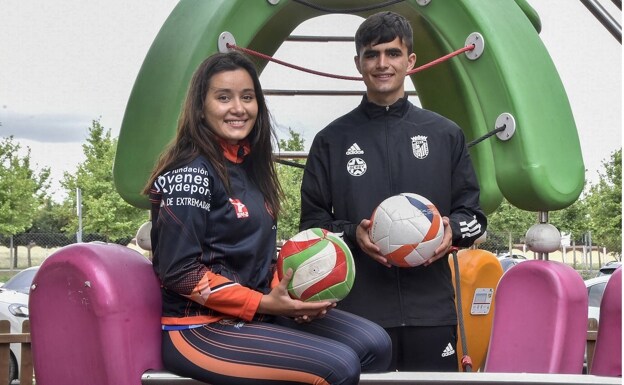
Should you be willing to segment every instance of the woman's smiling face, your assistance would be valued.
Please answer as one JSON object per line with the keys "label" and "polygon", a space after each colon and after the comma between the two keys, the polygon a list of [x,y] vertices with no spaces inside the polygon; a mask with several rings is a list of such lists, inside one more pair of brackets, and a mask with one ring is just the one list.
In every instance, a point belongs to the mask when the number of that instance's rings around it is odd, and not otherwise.
{"label": "woman's smiling face", "polygon": [[253,80],[247,71],[243,69],[230,70],[215,74],[211,79],[209,88],[204,102],[203,115],[206,124],[221,138],[231,144],[235,144],[248,136],[254,126],[258,112],[258,107]]}

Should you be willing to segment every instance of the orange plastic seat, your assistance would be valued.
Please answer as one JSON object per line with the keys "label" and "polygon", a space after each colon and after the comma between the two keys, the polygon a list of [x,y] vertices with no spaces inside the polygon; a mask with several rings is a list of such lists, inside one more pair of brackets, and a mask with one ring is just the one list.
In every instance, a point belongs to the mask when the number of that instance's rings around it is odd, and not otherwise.
{"label": "orange plastic seat", "polygon": [[[460,274],[461,296],[462,311],[466,341],[467,352],[472,362],[472,372],[482,369],[485,363],[490,337],[494,312],[494,296],[495,290],[503,273],[501,265],[496,256],[489,251],[477,249],[466,249],[458,251],[458,263]],[[465,354],[461,342],[461,331],[458,325],[458,341],[457,346],[458,366],[459,370],[463,371],[462,358]],[[456,287],[454,262],[451,254],[449,261],[453,275],[453,283]]]}

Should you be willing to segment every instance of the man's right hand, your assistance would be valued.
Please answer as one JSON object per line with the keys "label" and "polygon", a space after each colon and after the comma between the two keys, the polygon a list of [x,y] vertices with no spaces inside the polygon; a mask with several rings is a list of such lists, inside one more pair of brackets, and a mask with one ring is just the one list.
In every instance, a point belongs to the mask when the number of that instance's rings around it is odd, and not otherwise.
{"label": "man's right hand", "polygon": [[379,247],[372,242],[370,238],[368,230],[371,224],[371,221],[367,219],[363,219],[357,227],[356,230],[356,238],[359,248],[376,261],[388,267],[392,266],[384,256],[380,252]]}

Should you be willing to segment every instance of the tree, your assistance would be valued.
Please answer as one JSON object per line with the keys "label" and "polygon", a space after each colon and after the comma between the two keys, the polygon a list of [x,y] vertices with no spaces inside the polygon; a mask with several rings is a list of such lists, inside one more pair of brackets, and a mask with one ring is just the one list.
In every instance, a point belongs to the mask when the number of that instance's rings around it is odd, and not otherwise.
{"label": "tree", "polygon": [[613,252],[618,259],[621,259],[622,231],[622,148],[611,154],[610,160],[603,162],[604,172],[600,173],[599,180],[596,185],[590,186],[588,195],[586,199],[589,216],[589,225],[591,230],[592,240],[592,244],[607,246],[609,251]]}
{"label": "tree", "polygon": [[[285,197],[282,203],[282,212],[278,224],[278,240],[286,240],[299,232],[300,206],[300,188],[303,175],[303,169],[296,166],[281,164],[276,165],[278,175]],[[286,151],[304,151],[304,140],[300,135],[289,128],[290,139],[286,140],[280,140],[279,145],[280,149]],[[292,162],[299,164],[303,164],[303,160],[292,160]]]}
{"label": "tree", "polygon": [[588,223],[586,219],[588,214],[587,205],[584,199],[580,198],[571,205],[564,209],[551,212],[549,218],[550,223],[559,229],[562,234],[570,234],[572,240],[579,244],[582,243],[582,237],[589,229]]}
{"label": "tree", "polygon": [[62,230],[68,228],[71,221],[76,215],[71,203],[66,202],[61,204],[54,201],[49,197],[46,197],[44,203],[40,206],[35,215],[32,226],[22,235],[22,238],[27,239],[31,242],[36,242],[37,245],[46,248],[53,248],[67,245],[75,242],[74,234],[64,234]]}
{"label": "tree", "polygon": [[522,243],[524,237],[528,229],[537,222],[537,213],[521,210],[511,204],[506,200],[504,200],[494,213],[488,216],[488,236],[487,249],[494,252],[505,250],[510,250],[514,243]]}
{"label": "tree", "polygon": [[[89,136],[83,149],[86,159],[83,163],[79,164],[75,173],[65,173],[61,184],[67,191],[69,203],[76,208],[76,189],[81,188],[82,201],[83,233],[96,233],[104,235],[114,242],[125,242],[134,236],[140,225],[148,219],[148,215],[146,211],[133,207],[123,200],[116,190],[114,185],[112,172],[117,139],[112,139],[110,129],[105,130],[98,120],[93,120],[92,125],[89,129]],[[78,218],[73,217],[66,230],[75,232],[78,228]]]}
{"label": "tree", "polygon": [[38,173],[31,168],[30,159],[30,148],[27,148],[27,153],[24,157],[19,155],[20,145],[14,142],[12,136],[0,140],[0,234],[9,235],[14,235],[24,231],[31,226],[36,212],[46,195],[46,191],[49,186],[50,168],[44,168]]}
{"label": "tree", "polygon": [[75,213],[71,212],[72,208],[67,205],[67,207],[60,203],[58,203],[49,197],[46,197],[43,203],[36,212],[32,225],[27,232],[30,233],[61,233],[63,229],[68,227]]}

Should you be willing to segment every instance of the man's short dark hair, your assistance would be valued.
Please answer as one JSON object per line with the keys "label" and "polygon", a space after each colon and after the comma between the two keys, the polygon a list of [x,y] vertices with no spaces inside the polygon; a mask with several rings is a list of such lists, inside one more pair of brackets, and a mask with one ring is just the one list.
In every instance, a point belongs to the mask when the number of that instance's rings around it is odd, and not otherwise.
{"label": "man's short dark hair", "polygon": [[369,45],[375,45],[390,42],[399,37],[406,46],[409,54],[413,53],[413,30],[408,20],[404,17],[396,13],[388,11],[384,11],[369,16],[359,27],[355,35],[356,52],[358,56],[362,48]]}

